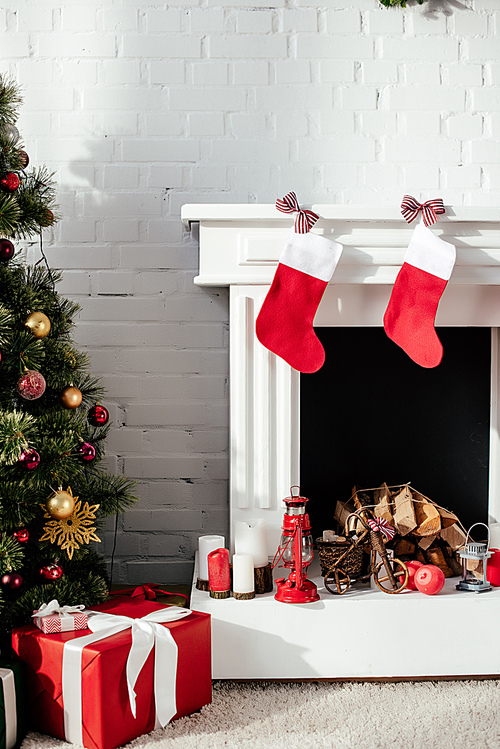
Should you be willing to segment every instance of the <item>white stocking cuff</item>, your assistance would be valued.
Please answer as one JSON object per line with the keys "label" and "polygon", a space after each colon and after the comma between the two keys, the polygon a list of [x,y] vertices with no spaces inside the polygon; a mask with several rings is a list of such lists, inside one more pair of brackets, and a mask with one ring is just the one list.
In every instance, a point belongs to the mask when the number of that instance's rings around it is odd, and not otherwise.
{"label": "white stocking cuff", "polygon": [[456,251],[455,246],[443,240],[437,236],[427,227],[422,222],[416,226],[408,247],[404,260],[407,263],[442,279],[448,281],[452,273],[456,258]]}
{"label": "white stocking cuff", "polygon": [[288,238],[287,243],[279,258],[279,262],[292,268],[319,279],[328,282],[332,276],[341,255],[343,248],[341,244],[320,235],[309,232],[304,234],[299,234],[292,230]]}

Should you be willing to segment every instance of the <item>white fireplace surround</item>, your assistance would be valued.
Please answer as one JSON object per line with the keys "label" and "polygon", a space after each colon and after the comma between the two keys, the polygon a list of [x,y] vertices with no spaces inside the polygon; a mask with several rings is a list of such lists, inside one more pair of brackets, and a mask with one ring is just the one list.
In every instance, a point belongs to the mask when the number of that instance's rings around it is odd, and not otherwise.
{"label": "white fireplace surround", "polygon": [[[184,205],[182,215],[185,225],[199,221],[200,265],[195,284],[230,287],[230,498],[231,530],[235,521],[257,516],[266,517],[269,527],[269,555],[277,547],[282,519],[282,498],[288,495],[291,484],[300,484],[299,467],[299,373],[262,346],[254,335],[255,320],[273,277],[279,255],[294,219],[278,212],[273,205]],[[340,242],[345,248],[315,317],[316,326],[381,326],[393,283],[401,265],[415,224],[408,225],[399,211],[377,206],[365,207],[315,205],[311,208],[322,217],[313,230]],[[450,281],[439,306],[437,324],[444,326],[486,326],[492,328],[492,395],[489,515],[496,520],[500,520],[500,442],[498,432],[498,330],[500,326],[500,211],[492,208],[447,208],[446,213],[432,229],[457,247],[457,261]]]}
{"label": "white fireplace surround", "polygon": [[[231,536],[235,521],[264,516],[269,527],[269,557],[274,555],[279,538],[283,514],[282,499],[288,495],[291,485],[300,484],[299,465],[300,450],[299,437],[300,404],[299,373],[262,346],[255,337],[255,321],[270,284],[293,218],[278,212],[273,205],[186,204],[181,211],[185,227],[199,223],[200,262],[196,285],[230,287],[230,514]],[[276,603],[271,594],[254,602],[214,601],[198,591],[193,592],[193,607],[212,613],[215,678],[294,678],[500,674],[500,648],[486,637],[472,658],[453,658],[456,650],[438,639],[426,659],[377,658],[368,649],[346,659],[343,645],[325,654],[326,637],[331,642],[331,619],[311,618],[313,605],[299,607]],[[414,226],[406,223],[398,209],[381,206],[309,205],[321,218],[312,230],[336,240],[344,246],[341,258],[314,319],[317,326],[381,326],[393,284],[403,260]],[[489,520],[500,521],[499,355],[500,305],[500,212],[497,208],[449,207],[432,230],[457,247],[457,262],[438,309],[437,326],[484,326],[492,328],[492,378],[490,443]],[[357,625],[353,613],[370,617],[390,606],[393,638],[399,616],[402,629],[407,615],[424,627],[428,617],[459,615],[460,624],[480,611],[497,620],[500,613],[500,589],[482,595],[454,594],[454,587],[447,581],[446,595],[437,599],[416,594],[389,596],[373,592],[370,611],[361,612],[359,596],[345,602],[345,597],[322,595],[321,608],[338,616],[340,599],[347,638],[357,632],[357,649],[366,627]],[[313,624],[312,636],[319,644],[304,650],[299,628],[306,620]],[[281,625],[295,633],[285,637],[283,654],[277,633]],[[241,653],[248,635],[256,646],[246,657]],[[456,622],[447,632],[450,638],[462,631]],[[299,649],[295,659],[287,652],[292,644]],[[394,641],[389,639],[386,646],[394,650]]]}

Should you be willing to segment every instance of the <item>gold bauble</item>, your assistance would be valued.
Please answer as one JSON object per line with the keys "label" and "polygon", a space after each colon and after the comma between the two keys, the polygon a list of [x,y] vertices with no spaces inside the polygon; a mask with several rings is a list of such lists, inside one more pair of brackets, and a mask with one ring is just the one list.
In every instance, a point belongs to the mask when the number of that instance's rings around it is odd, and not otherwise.
{"label": "gold bauble", "polygon": [[46,506],[49,515],[53,518],[58,519],[64,519],[68,517],[73,513],[75,505],[75,499],[79,499],[73,497],[70,487],[68,487],[67,491],[63,491],[61,486],[47,501]]}
{"label": "gold bauble", "polygon": [[32,312],[27,318],[24,325],[29,328],[34,336],[40,339],[46,337],[50,331],[51,325],[49,318],[43,312]]}
{"label": "gold bauble", "polygon": [[73,386],[67,386],[61,391],[60,396],[60,401],[62,405],[69,409],[75,409],[81,404],[82,400],[82,395],[81,391],[77,388]]}

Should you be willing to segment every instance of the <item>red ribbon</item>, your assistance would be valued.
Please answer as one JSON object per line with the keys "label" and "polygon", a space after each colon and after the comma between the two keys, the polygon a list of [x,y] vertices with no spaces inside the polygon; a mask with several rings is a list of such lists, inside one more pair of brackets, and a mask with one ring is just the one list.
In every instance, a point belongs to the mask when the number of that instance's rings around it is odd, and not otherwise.
{"label": "red ribbon", "polygon": [[317,214],[310,210],[304,209],[300,209],[296,194],[292,191],[286,195],[283,199],[277,199],[275,205],[278,210],[285,213],[293,213],[297,212],[298,214],[295,220],[295,232],[302,234],[307,233],[314,225],[320,217]]}
{"label": "red ribbon", "polygon": [[424,224],[428,227],[438,221],[438,215],[444,214],[445,210],[442,198],[433,199],[421,204],[411,196],[405,195],[401,204],[402,214],[409,224],[415,219],[420,211],[422,211]]}
{"label": "red ribbon", "polygon": [[373,531],[381,531],[386,537],[389,541],[393,538],[395,534],[395,530],[385,519],[380,517],[376,517],[375,519],[367,519],[368,524]]}
{"label": "red ribbon", "polygon": [[151,600],[155,599],[157,593],[174,596],[179,596],[189,601],[189,597],[187,595],[180,593],[173,593],[160,589],[158,584],[146,584],[133,588],[129,588],[122,590],[110,592],[110,596],[115,596],[128,595],[131,597],[139,597],[143,599]]}

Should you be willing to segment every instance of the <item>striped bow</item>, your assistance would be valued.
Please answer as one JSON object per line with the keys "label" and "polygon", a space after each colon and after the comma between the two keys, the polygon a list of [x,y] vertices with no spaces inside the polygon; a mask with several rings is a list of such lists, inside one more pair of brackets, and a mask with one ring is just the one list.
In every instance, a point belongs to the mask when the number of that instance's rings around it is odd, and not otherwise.
{"label": "striped bow", "polygon": [[380,517],[377,517],[373,519],[367,519],[368,524],[373,531],[381,531],[386,537],[389,541],[393,538],[395,534],[395,530],[385,519]]}
{"label": "striped bow", "polygon": [[280,211],[286,213],[292,213],[297,212],[298,214],[295,220],[295,232],[301,234],[307,233],[314,225],[319,218],[317,214],[312,211],[305,209],[300,209],[296,194],[294,192],[290,192],[282,199],[276,199],[276,208]]}
{"label": "striped bow", "polygon": [[405,195],[401,204],[402,214],[408,223],[411,223],[417,216],[420,211],[422,211],[424,224],[428,227],[438,221],[438,215],[444,214],[445,210],[442,198],[432,199],[420,205],[413,196]]}

